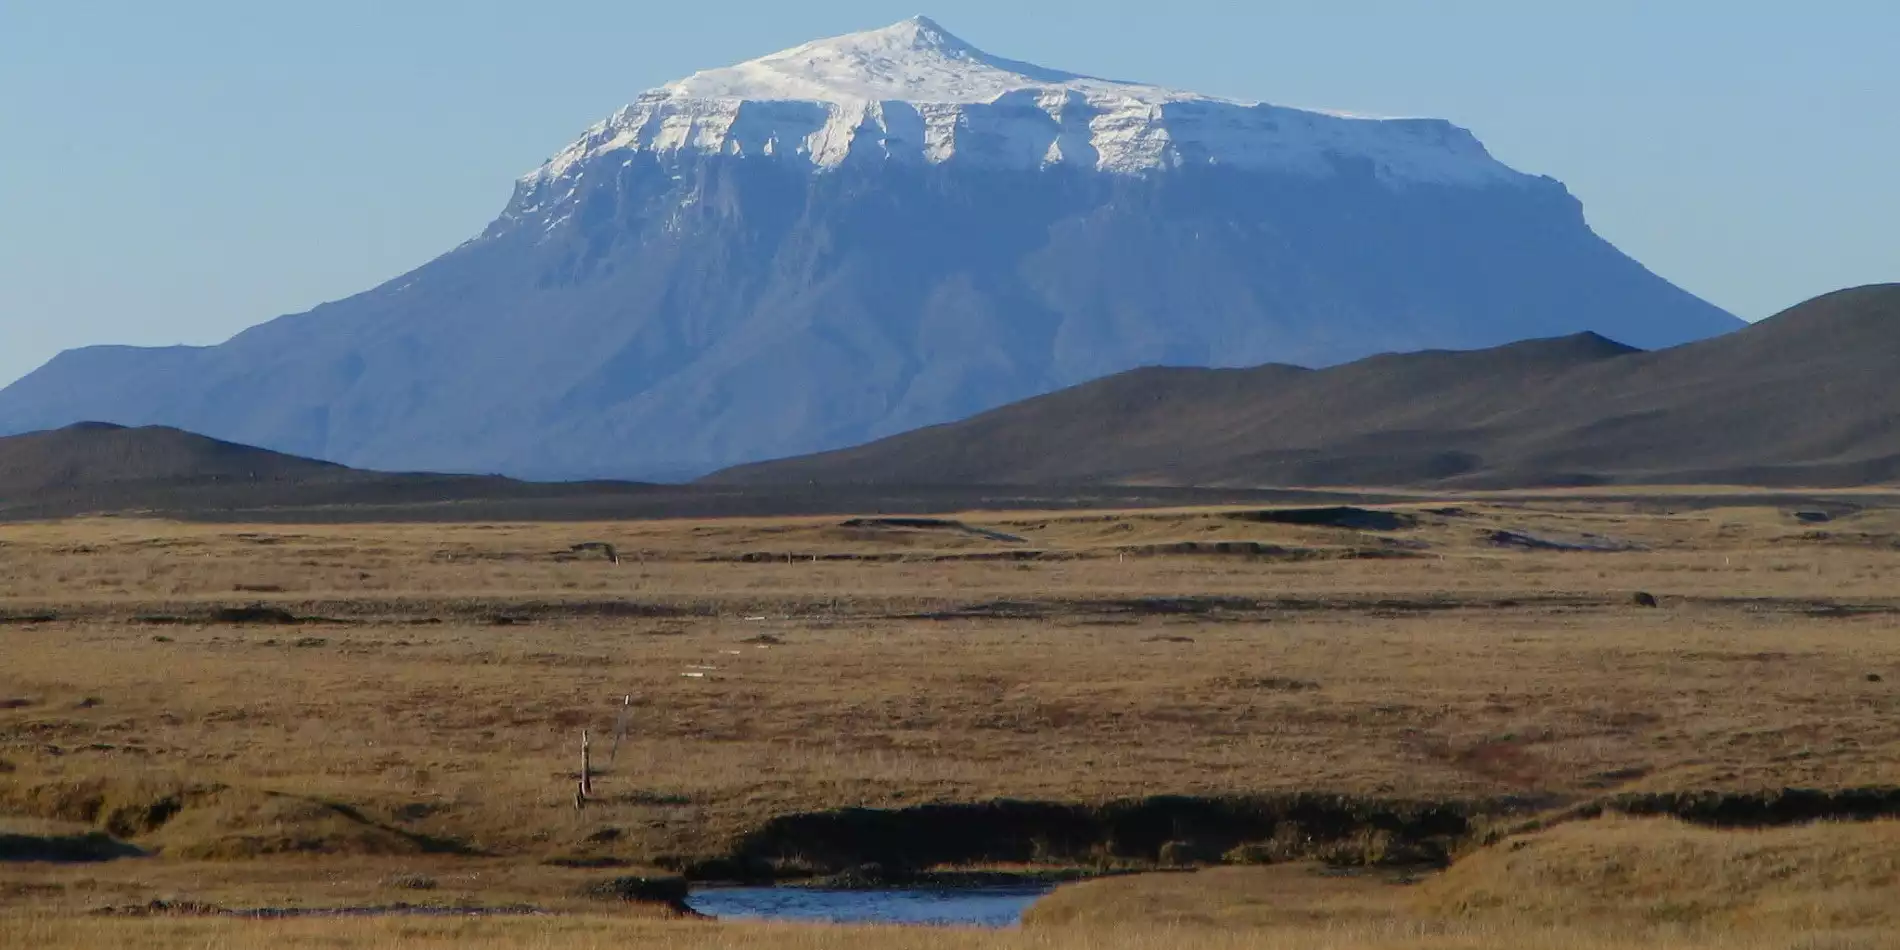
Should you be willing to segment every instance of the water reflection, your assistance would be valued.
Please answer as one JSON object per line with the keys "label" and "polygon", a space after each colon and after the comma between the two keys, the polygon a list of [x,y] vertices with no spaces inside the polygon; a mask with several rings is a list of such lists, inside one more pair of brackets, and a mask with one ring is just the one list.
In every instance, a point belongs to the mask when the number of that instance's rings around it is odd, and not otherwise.
{"label": "water reflection", "polygon": [[1017,926],[1028,907],[1052,888],[1029,884],[1025,886],[974,888],[899,888],[876,890],[840,890],[796,887],[712,888],[695,891],[687,902],[697,911],[724,919],[889,924],[999,928]]}

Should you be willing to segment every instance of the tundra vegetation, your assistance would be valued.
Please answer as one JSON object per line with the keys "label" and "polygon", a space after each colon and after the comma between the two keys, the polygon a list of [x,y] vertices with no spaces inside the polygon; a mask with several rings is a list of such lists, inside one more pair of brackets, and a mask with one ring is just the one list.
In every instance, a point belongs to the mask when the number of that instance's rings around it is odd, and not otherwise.
{"label": "tundra vegetation", "polygon": [[[1342,948],[1882,947],[1900,927],[1900,644],[1893,566],[1900,557],[1900,500],[1875,491],[1802,498],[1715,490],[1439,496],[1398,505],[1292,513],[1235,508],[599,523],[227,525],[117,517],[0,525],[0,946],[345,947]],[[618,901],[615,879],[938,880],[998,872],[1089,875],[1037,903],[1019,932],[732,925],[684,918],[663,900]],[[591,793],[579,797],[581,731],[590,735]]]}

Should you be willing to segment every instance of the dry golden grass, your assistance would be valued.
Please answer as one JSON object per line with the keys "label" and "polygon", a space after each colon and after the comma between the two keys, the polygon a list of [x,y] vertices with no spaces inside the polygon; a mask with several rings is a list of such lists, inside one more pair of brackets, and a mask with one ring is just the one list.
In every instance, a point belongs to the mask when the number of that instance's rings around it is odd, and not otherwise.
{"label": "dry golden grass", "polygon": [[1266,866],[1216,868],[1190,873],[1177,872],[1102,878],[1066,886],[1035,903],[1024,919],[1031,930],[1082,928],[1097,929],[1164,927],[1197,930],[1297,930],[1307,928],[1394,929],[1418,922],[1407,901],[1412,889],[1390,876],[1333,872],[1316,865],[1301,863]]}
{"label": "dry golden grass", "polygon": [[194,919],[112,920],[0,915],[0,945],[52,950],[91,950],[108,947],[130,950],[432,950],[623,950],[628,947],[656,950],[1062,950],[1512,950],[1878,950],[1896,945],[1892,935],[1877,932],[1839,933],[1823,939],[1791,934],[1671,933],[1614,934],[1495,924],[1426,924],[1296,927],[1267,930],[1125,927],[984,932],[918,928],[720,925],[573,917],[524,919],[361,919],[260,922]]}
{"label": "dry golden grass", "polygon": [[[56,616],[48,622],[0,624],[0,814],[101,825],[118,812],[127,837],[163,858],[87,866],[0,866],[0,908],[69,908],[209,893],[228,905],[386,903],[406,896],[381,882],[404,867],[441,877],[496,865],[456,899],[554,901],[584,874],[539,866],[549,856],[713,855],[775,814],[1007,797],[1087,802],[1125,796],[1319,790],[1380,797],[1471,798],[1510,794],[1573,802],[1615,791],[1900,784],[1900,652],[1893,581],[1900,512],[1877,508],[1816,526],[1769,507],[1707,507],[1685,500],[1468,499],[1408,530],[1382,533],[1258,523],[1224,511],[967,514],[965,523],[1024,538],[1019,544],[955,530],[842,527],[840,518],[570,525],[211,526],[119,519],[0,526],[0,617]],[[1646,549],[1611,553],[1522,551],[1485,540],[1496,529],[1631,540]],[[571,803],[577,733],[593,729],[601,801],[577,814]],[[209,622],[209,610],[256,602],[321,620],[284,627]],[[494,921],[493,939],[588,947],[589,928],[527,936],[566,923]],[[1184,542],[1265,544],[1264,556],[1154,553]],[[340,871],[321,852],[383,856],[327,891],[308,882]],[[140,808],[174,794],[190,805],[152,832],[136,828]],[[235,941],[252,925],[213,921],[149,924]],[[409,922],[349,922],[356,945],[373,946]],[[572,543],[600,540],[619,546],[623,564],[566,554]],[[144,924],[13,918],[4,926],[136,928]],[[607,766],[608,737],[629,694],[631,731]],[[1054,941],[1031,936],[911,935],[915,941]],[[485,859],[423,853],[436,838],[490,854]],[[1662,610],[1633,606],[1638,589],[1661,596]]]}
{"label": "dry golden grass", "polygon": [[1661,819],[1612,818],[1574,823],[1511,838],[1459,860],[1447,871],[1412,882],[1395,876],[1352,873],[1296,864],[1101,879],[1065,887],[1034,905],[1026,920],[1031,929],[1150,927],[1255,931],[1329,927],[1355,929],[1434,927],[1552,928],[1573,933],[1753,937],[1887,934],[1900,943],[1900,823],[1820,824],[1756,830],[1714,830]]}
{"label": "dry golden grass", "polygon": [[1566,825],[1512,839],[1468,857],[1421,887],[1420,904],[1426,911],[1469,917],[1500,916],[1553,924],[1573,924],[1614,919],[1634,924],[1690,923],[1776,931],[1812,931],[1855,928],[1900,934],[1900,823],[1822,824],[1759,830],[1710,830],[1667,820],[1610,819]]}

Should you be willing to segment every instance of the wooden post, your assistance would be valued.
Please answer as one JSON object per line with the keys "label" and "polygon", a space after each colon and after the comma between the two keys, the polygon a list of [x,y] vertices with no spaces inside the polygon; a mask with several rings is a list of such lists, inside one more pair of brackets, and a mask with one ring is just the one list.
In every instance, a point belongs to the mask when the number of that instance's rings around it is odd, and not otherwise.
{"label": "wooden post", "polygon": [[609,765],[612,769],[617,760],[617,749],[629,723],[631,700],[630,694],[623,697],[623,708],[616,722],[614,735],[610,750]]}
{"label": "wooden post", "polygon": [[585,799],[592,796],[590,744],[588,731],[583,728],[581,736],[581,776],[579,788],[581,797]]}

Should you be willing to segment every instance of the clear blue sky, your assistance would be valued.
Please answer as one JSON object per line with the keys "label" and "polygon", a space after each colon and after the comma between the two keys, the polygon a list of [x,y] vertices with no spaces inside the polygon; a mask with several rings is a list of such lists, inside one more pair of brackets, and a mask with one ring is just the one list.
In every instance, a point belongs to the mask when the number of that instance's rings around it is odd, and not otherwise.
{"label": "clear blue sky", "polygon": [[1443,116],[1471,129],[1507,164],[1566,181],[1599,232],[1665,277],[1751,320],[1838,286],[1900,278],[1900,64],[1900,5],[1884,0],[1795,3],[1705,0],[1528,2],[1297,2],[962,0],[920,9],[920,0],[746,0],[663,4],[631,0],[270,0],[0,0],[0,384],[71,345],[213,343],[247,326],[373,286],[472,237],[505,203],[512,181],[646,87],[823,36],[878,26],[921,12],[990,52],[1059,68],[1249,99],[1377,114]]}

